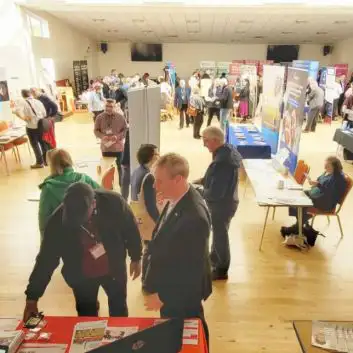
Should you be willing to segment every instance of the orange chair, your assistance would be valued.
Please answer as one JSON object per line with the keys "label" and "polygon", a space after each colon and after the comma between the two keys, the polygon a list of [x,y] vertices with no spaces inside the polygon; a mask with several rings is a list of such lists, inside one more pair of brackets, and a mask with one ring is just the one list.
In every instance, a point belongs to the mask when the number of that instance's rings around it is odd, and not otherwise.
{"label": "orange chair", "polygon": [[344,194],[338,205],[338,208],[330,211],[322,211],[315,208],[309,208],[307,212],[313,216],[311,225],[313,226],[316,216],[327,216],[328,220],[330,220],[329,216],[336,216],[339,226],[341,234],[342,239],[344,235],[342,226],[339,214],[341,210],[345,200],[353,186],[353,179],[345,173],[346,187],[346,189]]}
{"label": "orange chair", "polygon": [[[18,161],[16,152],[15,147],[13,143],[8,143],[4,144],[1,144],[0,147],[0,162],[3,158],[4,159],[5,167],[7,175],[9,175],[9,171],[7,161],[6,155],[6,151],[11,150],[12,150],[13,153],[15,157],[16,162]],[[8,123],[5,121],[0,121],[0,133],[7,130],[8,128]]]}
{"label": "orange chair", "polygon": [[115,166],[112,166],[106,170],[103,175],[102,178],[101,184],[104,189],[109,190],[113,190],[114,188]]}
{"label": "orange chair", "polygon": [[[305,182],[307,178],[308,173],[310,172],[310,168],[309,165],[304,162],[304,160],[299,160],[297,164],[297,166],[295,172],[293,176],[295,180],[299,185],[303,185]],[[272,220],[274,220],[275,216],[276,207],[274,207],[273,210]]]}

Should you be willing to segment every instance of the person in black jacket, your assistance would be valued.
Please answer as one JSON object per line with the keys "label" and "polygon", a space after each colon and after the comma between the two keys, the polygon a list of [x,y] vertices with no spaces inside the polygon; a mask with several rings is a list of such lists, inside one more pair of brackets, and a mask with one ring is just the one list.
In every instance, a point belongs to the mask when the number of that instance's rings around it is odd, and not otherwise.
{"label": "person in black jacket", "polygon": [[203,187],[203,195],[211,213],[213,230],[213,240],[211,248],[211,255],[212,271],[213,280],[224,280],[228,279],[228,272],[231,258],[229,244],[229,235],[228,233],[231,220],[234,216],[239,203],[238,194],[238,170],[241,164],[242,157],[234,146],[225,143],[225,137],[223,131],[216,127],[207,127],[203,133],[203,139],[204,145],[213,155],[213,160],[202,179],[195,181],[195,184],[201,184]]}
{"label": "person in black jacket", "polygon": [[97,298],[99,287],[102,286],[108,296],[109,310],[110,316],[128,316],[126,297],[127,276],[126,271],[126,251],[131,258],[130,269],[130,275],[135,279],[140,275],[141,271],[140,261],[142,248],[139,231],[132,212],[121,196],[113,192],[102,190],[93,190],[91,186],[83,183],[74,183],[67,190],[62,204],[52,215],[48,220],[40,250],[25,293],[27,297],[26,306],[24,312],[24,322],[33,313],[38,313],[38,300],[42,297],[54,271],[59,265],[61,258],[63,262],[62,274],[66,282],[72,289],[76,302],[76,309],[79,316],[98,316]]}
{"label": "person in black jacket", "polygon": [[130,176],[131,172],[130,167],[130,138],[129,129],[127,129],[126,132],[124,147],[121,163],[122,169],[121,194],[126,201],[128,200],[130,191]]}
{"label": "person in black jacket", "polygon": [[53,117],[55,117],[58,112],[58,107],[56,103],[50,98],[45,94],[40,91],[39,89],[33,88],[29,91],[31,91],[33,97],[41,101],[45,108],[46,112],[46,118]]}
{"label": "person in black jacket", "polygon": [[222,130],[225,131],[227,125],[233,109],[233,93],[232,89],[228,84],[228,82],[226,78],[224,78],[220,80],[222,89],[220,96],[221,107],[220,112],[220,125]]}
{"label": "person in black jacket", "polygon": [[155,164],[155,184],[156,192],[161,194],[163,198],[169,200],[162,212],[153,234],[152,240],[149,245],[150,262],[147,271],[144,283],[145,297],[145,305],[148,310],[159,310],[162,318],[198,318],[202,320],[207,340],[208,340],[208,330],[203,311],[202,301],[207,299],[212,294],[212,285],[209,258],[209,239],[211,220],[205,202],[196,190],[188,184],[189,166],[187,160],[174,152],[161,157]]}

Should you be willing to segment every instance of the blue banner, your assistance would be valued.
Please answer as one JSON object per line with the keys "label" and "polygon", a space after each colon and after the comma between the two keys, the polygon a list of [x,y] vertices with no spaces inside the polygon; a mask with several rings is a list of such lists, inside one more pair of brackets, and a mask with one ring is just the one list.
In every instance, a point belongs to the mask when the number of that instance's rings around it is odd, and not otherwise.
{"label": "blue banner", "polygon": [[308,77],[308,72],[305,70],[294,68],[288,68],[288,75],[284,106],[283,119],[283,126],[280,141],[280,147],[276,159],[283,163],[286,168],[288,168],[291,173],[294,174],[296,168],[299,150],[300,139],[302,130],[302,126],[304,118],[304,111],[306,92]]}
{"label": "blue banner", "polygon": [[319,69],[319,63],[320,62],[316,61],[297,60],[293,61],[292,67],[302,69],[308,71],[308,76],[313,78],[313,79],[317,80],[318,73]]}

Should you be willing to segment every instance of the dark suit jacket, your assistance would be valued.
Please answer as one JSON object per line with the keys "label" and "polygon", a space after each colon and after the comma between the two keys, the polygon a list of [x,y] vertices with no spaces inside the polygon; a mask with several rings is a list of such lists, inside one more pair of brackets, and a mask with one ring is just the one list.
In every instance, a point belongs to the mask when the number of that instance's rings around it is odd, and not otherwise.
{"label": "dark suit jacket", "polygon": [[199,308],[202,301],[207,299],[212,292],[211,271],[209,257],[209,240],[211,221],[207,206],[198,192],[191,185],[189,191],[177,204],[160,227],[159,226],[166,212],[166,207],[162,213],[153,235],[153,239],[149,245],[150,261],[145,280],[144,289],[150,293],[158,293],[160,298],[166,307],[173,308],[184,312],[188,309]]}

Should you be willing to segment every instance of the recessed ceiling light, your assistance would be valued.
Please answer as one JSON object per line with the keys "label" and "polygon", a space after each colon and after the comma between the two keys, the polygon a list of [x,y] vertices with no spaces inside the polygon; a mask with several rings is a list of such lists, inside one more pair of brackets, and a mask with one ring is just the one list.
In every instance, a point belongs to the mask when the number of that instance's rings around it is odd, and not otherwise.
{"label": "recessed ceiling light", "polygon": [[323,32],[320,31],[315,33],[318,35],[326,35],[329,33],[327,32],[321,31]]}
{"label": "recessed ceiling light", "polygon": [[103,22],[106,20],[102,18],[93,18],[92,21],[95,22]]}
{"label": "recessed ceiling light", "polygon": [[349,22],[345,20],[336,20],[338,21],[334,21],[333,24],[337,25],[346,24]]}
{"label": "recessed ceiling light", "polygon": [[112,33],[112,32],[116,33],[120,31],[118,30],[114,29],[116,30],[107,30],[108,33]]}
{"label": "recessed ceiling light", "polygon": [[197,34],[200,32],[196,30],[194,31],[189,31],[186,33],[191,34]]}
{"label": "recessed ceiling light", "polygon": [[301,42],[306,43],[311,43],[313,41],[309,40],[304,40]]}
{"label": "recessed ceiling light", "polygon": [[238,22],[244,24],[250,24],[254,22],[251,20],[242,20]]}
{"label": "recessed ceiling light", "polygon": [[186,23],[189,24],[197,24],[200,22],[197,20],[186,20]]}
{"label": "recessed ceiling light", "polygon": [[289,31],[284,31],[280,33],[283,35],[293,34],[293,32]]}
{"label": "recessed ceiling light", "polygon": [[132,22],[135,23],[143,23],[146,21],[143,19],[132,19]]}
{"label": "recessed ceiling light", "polygon": [[305,24],[309,22],[305,20],[304,20],[296,20],[295,23],[298,24]]}

